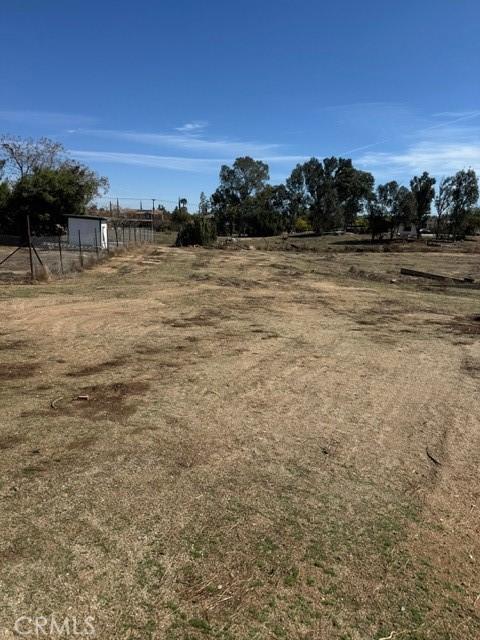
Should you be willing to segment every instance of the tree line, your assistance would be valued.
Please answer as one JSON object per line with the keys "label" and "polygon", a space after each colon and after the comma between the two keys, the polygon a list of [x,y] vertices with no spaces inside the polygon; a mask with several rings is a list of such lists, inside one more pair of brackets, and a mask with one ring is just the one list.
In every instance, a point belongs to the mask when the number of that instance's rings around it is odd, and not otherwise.
{"label": "tree line", "polygon": [[[408,187],[391,181],[376,186],[373,175],[354,166],[350,158],[331,157],[321,160],[314,158],[296,165],[284,183],[276,185],[269,184],[269,168],[266,163],[247,156],[237,158],[231,166],[223,165],[220,170],[219,185],[209,199],[201,193],[198,213],[213,219],[216,229],[211,231],[210,236],[236,234],[259,236],[275,235],[285,231],[309,231],[323,233],[341,229],[369,230],[372,240],[385,237],[394,238],[401,225],[414,225],[418,231],[425,226],[434,205],[436,213],[436,232],[457,238],[480,227],[480,212],[477,205],[479,194],[478,180],[474,169],[462,170],[441,180],[436,190],[436,179],[427,172],[412,178]],[[51,234],[64,225],[66,215],[83,215],[93,200],[108,190],[108,180],[76,161],[68,158],[62,145],[46,138],[35,140],[4,136],[0,140],[0,233],[23,234],[26,216],[30,216],[32,228],[39,234]],[[190,220],[185,199],[181,199],[170,217],[175,228],[185,227]],[[192,237],[191,229],[187,229],[183,238]],[[203,234],[208,227],[196,225]]]}
{"label": "tree line", "polygon": [[321,160],[313,158],[302,164],[297,164],[284,184],[269,185],[269,168],[266,163],[247,157],[236,158],[232,166],[222,165],[220,172],[220,184],[210,198],[209,211],[213,214],[219,234],[274,235],[284,231],[306,231],[311,229],[315,234],[352,227],[368,229],[373,240],[385,236],[393,238],[401,225],[414,225],[418,231],[426,225],[434,203],[437,214],[437,233],[447,233],[455,238],[473,228],[480,227],[480,213],[476,206],[479,195],[478,180],[474,169],[463,170],[441,180],[437,193],[435,190],[436,179],[427,172],[412,178],[408,187],[390,181],[375,187],[374,175],[354,167],[351,159],[332,157]]}
{"label": "tree line", "polygon": [[0,141],[0,233],[6,234],[23,235],[25,231],[26,216],[29,215],[32,229],[38,234],[50,235],[58,232],[66,223],[65,215],[82,215],[86,213],[88,205],[97,197],[105,193],[108,188],[108,179],[99,176],[89,168],[67,157],[65,150],[60,143],[44,138],[38,140],[26,139],[10,136],[1,136]]}

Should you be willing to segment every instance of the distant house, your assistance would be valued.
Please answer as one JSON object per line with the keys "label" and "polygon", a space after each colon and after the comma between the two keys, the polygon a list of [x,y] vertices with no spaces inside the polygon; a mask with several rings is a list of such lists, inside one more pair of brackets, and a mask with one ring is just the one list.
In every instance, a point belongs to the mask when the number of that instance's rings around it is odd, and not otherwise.
{"label": "distant house", "polygon": [[97,247],[100,249],[108,249],[108,243],[107,220],[105,217],[95,216],[84,215],[80,216],[68,216],[68,243],[77,247],[81,243],[82,247]]}

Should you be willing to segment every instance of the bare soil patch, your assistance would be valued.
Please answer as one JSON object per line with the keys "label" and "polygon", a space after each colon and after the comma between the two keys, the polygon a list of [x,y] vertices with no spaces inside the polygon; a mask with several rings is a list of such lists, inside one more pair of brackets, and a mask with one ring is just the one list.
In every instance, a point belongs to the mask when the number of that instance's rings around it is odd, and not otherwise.
{"label": "bare soil patch", "polygon": [[70,416],[80,416],[92,421],[104,419],[124,421],[135,413],[140,402],[139,397],[143,396],[150,386],[147,382],[135,381],[129,383],[123,382],[117,382],[84,386],[78,389],[78,395],[68,398],[60,397],[51,410]]}

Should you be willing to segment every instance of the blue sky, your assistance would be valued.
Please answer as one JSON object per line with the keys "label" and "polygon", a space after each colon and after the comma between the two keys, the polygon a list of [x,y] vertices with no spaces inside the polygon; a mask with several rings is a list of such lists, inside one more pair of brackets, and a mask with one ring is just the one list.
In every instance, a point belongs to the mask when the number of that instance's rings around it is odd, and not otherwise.
{"label": "blue sky", "polygon": [[60,140],[73,155],[110,178],[112,197],[156,198],[172,202],[182,195],[195,204],[202,189],[209,195],[217,185],[219,167],[240,155],[251,155],[269,162],[272,182],[282,181],[298,161],[314,156],[343,155],[352,158],[357,166],[372,171],[379,182],[394,178],[407,183],[411,175],[427,169],[439,177],[469,166],[480,171],[480,84],[477,79],[480,60],[480,3],[476,0],[381,0],[330,2],[311,0],[170,1],[80,0],[3,0],[0,23],[0,132],[29,136],[45,135]]}

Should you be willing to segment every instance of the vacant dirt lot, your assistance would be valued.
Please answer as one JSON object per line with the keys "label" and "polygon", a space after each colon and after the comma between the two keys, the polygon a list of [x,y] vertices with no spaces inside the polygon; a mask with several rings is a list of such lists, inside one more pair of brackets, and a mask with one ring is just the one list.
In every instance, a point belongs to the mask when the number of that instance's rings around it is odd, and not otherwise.
{"label": "vacant dirt lot", "polygon": [[476,273],[476,256],[407,258],[369,255],[325,256],[255,251],[215,251],[160,248],[145,256],[127,254],[73,279],[42,285],[0,286],[0,526],[0,637],[11,637],[18,616],[93,617],[97,638],[144,639],[370,639],[463,640],[480,638],[480,479],[480,307],[478,291],[420,283],[388,282],[398,266],[441,267],[444,272]]}

